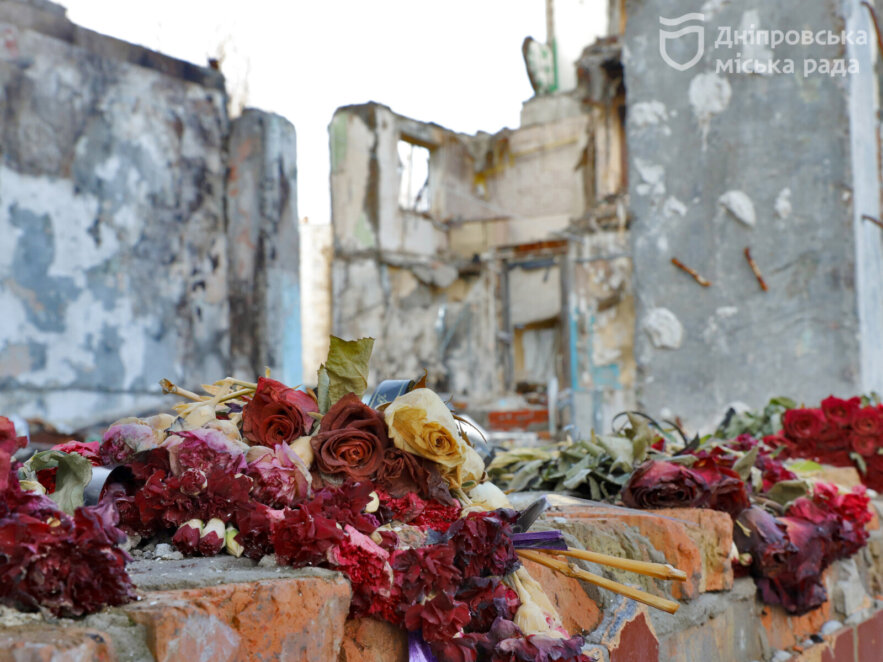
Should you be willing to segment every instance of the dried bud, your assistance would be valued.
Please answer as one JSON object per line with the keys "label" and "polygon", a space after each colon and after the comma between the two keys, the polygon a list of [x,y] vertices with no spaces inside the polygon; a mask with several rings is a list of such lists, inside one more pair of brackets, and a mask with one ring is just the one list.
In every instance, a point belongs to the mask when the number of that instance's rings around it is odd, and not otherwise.
{"label": "dried bud", "polygon": [[204,556],[213,556],[219,553],[225,544],[226,532],[225,525],[222,520],[215,518],[211,518],[205,525],[201,534],[198,546],[199,552]]}
{"label": "dried bud", "polygon": [[371,499],[364,509],[366,513],[373,513],[377,511],[380,505],[380,500],[378,494],[373,491],[369,495]]}
{"label": "dried bud", "polygon": [[203,521],[199,519],[192,519],[180,526],[172,538],[172,542],[178,550],[187,555],[194,555],[198,553],[198,548],[200,539],[203,529]]}
{"label": "dried bud", "polygon": [[225,545],[227,553],[236,557],[242,556],[244,549],[242,545],[235,539],[239,532],[235,527],[227,526],[225,534]]}

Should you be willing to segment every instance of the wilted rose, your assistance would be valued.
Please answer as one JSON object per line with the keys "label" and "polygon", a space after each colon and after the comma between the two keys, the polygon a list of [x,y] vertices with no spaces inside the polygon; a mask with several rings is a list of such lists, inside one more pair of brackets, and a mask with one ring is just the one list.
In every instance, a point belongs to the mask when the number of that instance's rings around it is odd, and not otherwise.
{"label": "wilted rose", "polygon": [[622,499],[626,506],[643,509],[682,507],[700,507],[706,505],[711,495],[711,491],[707,482],[697,473],[681,465],[663,461],[648,461],[635,470],[622,493]]}
{"label": "wilted rose", "polygon": [[428,389],[423,388],[414,390],[395,399],[384,412],[391,436],[396,446],[403,450],[426,458],[451,470],[464,462],[468,446],[460,434],[455,420],[451,412],[436,393]]}
{"label": "wilted rose", "polygon": [[297,501],[310,495],[311,475],[306,465],[287,443],[276,445],[275,450],[267,452],[255,460],[249,463],[247,473],[255,481],[252,496],[265,504],[276,507],[291,506]]}
{"label": "wilted rose", "polygon": [[715,464],[713,460],[698,462],[691,469],[700,475],[707,483],[711,491],[711,495],[707,504],[709,508],[729,513],[735,519],[742,511],[750,506],[749,494],[746,485],[735,471],[726,467]]}
{"label": "wilted rose", "polygon": [[275,380],[260,377],[255,394],[242,410],[242,431],[244,436],[250,443],[272,447],[281,443],[287,443],[308,434],[313,426],[314,420],[309,413],[318,411],[318,406],[314,397],[306,392],[290,388]]}
{"label": "wilted rose", "polygon": [[323,416],[318,434],[311,441],[317,467],[323,473],[333,475],[338,474],[357,481],[371,478],[382,467],[385,452],[390,444],[382,414],[362,403],[356,395],[350,393],[342,398]]}

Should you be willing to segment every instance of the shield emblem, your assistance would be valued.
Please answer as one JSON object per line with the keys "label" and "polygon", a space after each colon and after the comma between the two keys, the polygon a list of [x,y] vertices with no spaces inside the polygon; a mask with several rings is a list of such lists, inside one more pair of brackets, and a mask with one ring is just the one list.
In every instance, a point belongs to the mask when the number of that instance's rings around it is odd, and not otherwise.
{"label": "shield emblem", "polygon": [[[704,13],[691,13],[672,19],[661,17],[659,19],[661,25],[673,30],[659,29],[659,51],[664,62],[677,71],[685,71],[693,67],[703,57],[705,45],[705,30],[704,25],[690,25],[676,30],[672,29],[689,22],[698,20],[704,22]],[[671,56],[668,49],[670,43],[692,34],[697,34],[695,54],[686,62],[679,62]]]}

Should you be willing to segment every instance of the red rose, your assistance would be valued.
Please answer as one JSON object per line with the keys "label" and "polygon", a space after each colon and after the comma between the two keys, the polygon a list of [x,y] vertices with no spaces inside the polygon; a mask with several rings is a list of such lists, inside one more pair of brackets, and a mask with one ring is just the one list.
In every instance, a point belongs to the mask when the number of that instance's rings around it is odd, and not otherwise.
{"label": "red rose", "polygon": [[789,438],[793,440],[813,440],[820,436],[826,426],[826,417],[820,409],[793,409],[785,412],[783,416],[784,431]]}
{"label": "red rose", "polygon": [[863,456],[868,457],[875,454],[878,447],[878,436],[868,436],[861,434],[854,433],[849,436],[850,446],[853,451]]}
{"label": "red rose", "polygon": [[707,506],[712,509],[729,513],[735,519],[741,512],[750,506],[748,490],[745,484],[737,473],[731,469],[717,465],[710,461],[698,462],[693,466],[692,470],[704,478],[712,491]]}
{"label": "red rose", "polygon": [[836,426],[843,427],[849,427],[853,422],[855,416],[861,406],[861,402],[860,398],[856,397],[844,400],[831,396],[821,401],[821,408],[828,422]]}
{"label": "red rose", "polygon": [[711,491],[708,484],[701,475],[683,466],[663,461],[648,461],[635,470],[622,493],[622,499],[626,506],[641,509],[681,507],[700,507],[706,505],[711,495]]}
{"label": "red rose", "polygon": [[853,421],[852,428],[855,433],[866,436],[880,436],[883,431],[883,412],[874,407],[866,407],[857,411]]}
{"label": "red rose", "polygon": [[339,474],[357,481],[371,478],[382,467],[385,452],[389,446],[386,422],[380,413],[364,404],[360,400],[355,394],[350,393],[339,400],[322,418],[319,432],[310,442],[316,457],[316,464],[320,471],[330,475]]}
{"label": "red rose", "polygon": [[313,428],[314,419],[310,416],[310,412],[318,412],[318,406],[314,397],[306,392],[290,388],[277,381],[261,377],[258,382],[255,394],[242,410],[242,434],[251,444],[267,446],[271,448],[281,443],[287,443],[307,434]]}

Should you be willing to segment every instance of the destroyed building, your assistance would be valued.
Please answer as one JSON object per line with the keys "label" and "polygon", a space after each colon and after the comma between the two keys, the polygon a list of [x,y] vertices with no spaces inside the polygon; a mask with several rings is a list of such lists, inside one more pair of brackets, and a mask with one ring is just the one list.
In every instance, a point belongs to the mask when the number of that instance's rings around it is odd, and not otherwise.
{"label": "destroyed building", "polygon": [[[377,353],[389,376],[416,376],[427,370],[434,385],[449,391],[490,422],[542,428],[550,417],[584,430],[606,428],[616,413],[638,405],[657,417],[678,416],[701,428],[715,423],[731,403],[757,407],[783,392],[814,402],[827,395],[883,390],[883,238],[874,220],[880,217],[880,168],[876,35],[868,8],[858,3],[808,8],[795,0],[756,8],[709,1],[694,18],[693,41],[681,40],[661,57],[662,17],[679,16],[689,9],[674,0],[611,2],[609,36],[588,47],[576,63],[576,88],[555,92],[537,76],[538,95],[524,104],[520,128],[470,136],[399,115],[378,103],[340,108],[331,122],[334,332],[341,336],[377,336]],[[781,44],[776,54],[804,67],[797,75],[749,72],[734,66],[734,58],[767,58],[764,49],[740,52],[716,41],[724,34],[791,29],[796,15],[803,30],[845,35],[840,44]],[[841,62],[845,77],[806,69],[809,62]],[[846,30],[865,39],[845,39]]]}

